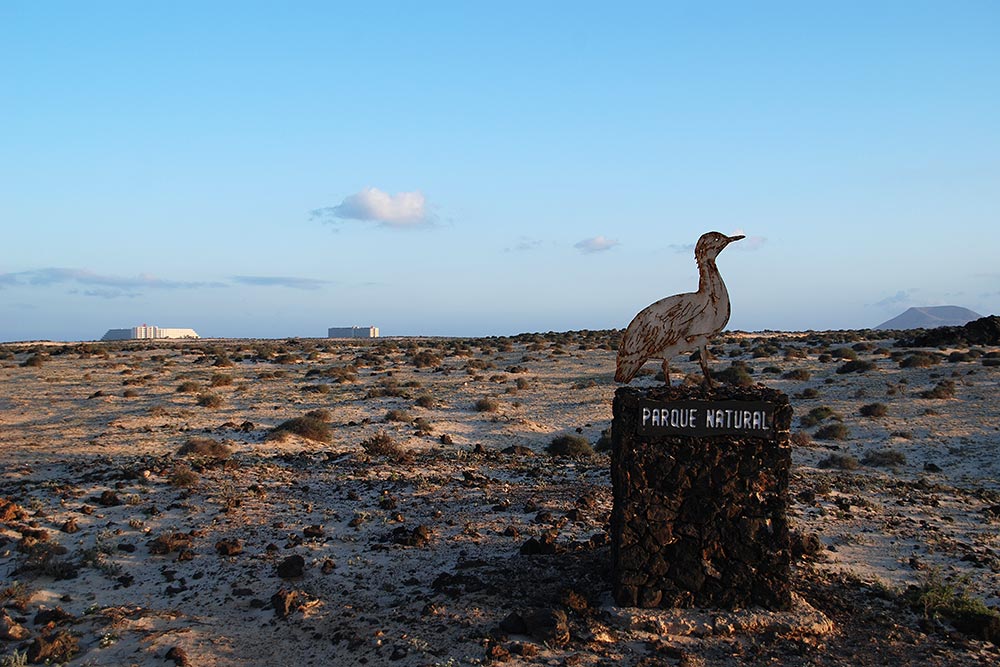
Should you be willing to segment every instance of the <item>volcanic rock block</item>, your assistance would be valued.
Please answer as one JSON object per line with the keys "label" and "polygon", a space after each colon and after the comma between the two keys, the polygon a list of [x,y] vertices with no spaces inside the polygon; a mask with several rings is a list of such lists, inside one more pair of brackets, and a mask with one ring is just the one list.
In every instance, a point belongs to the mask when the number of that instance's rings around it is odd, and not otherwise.
{"label": "volcanic rock block", "polygon": [[[726,385],[713,390],[697,387],[618,388],[614,399],[611,468],[614,501],[611,522],[613,592],[618,605],[648,608],[692,607],[736,608],[757,605],[776,610],[788,609],[791,603],[789,576],[791,551],[787,518],[790,453],[789,433],[792,411],[786,395],[762,386],[740,387]],[[742,401],[771,404],[773,427],[769,434],[700,435],[651,433],[640,425],[645,402],[674,403],[681,401]]]}

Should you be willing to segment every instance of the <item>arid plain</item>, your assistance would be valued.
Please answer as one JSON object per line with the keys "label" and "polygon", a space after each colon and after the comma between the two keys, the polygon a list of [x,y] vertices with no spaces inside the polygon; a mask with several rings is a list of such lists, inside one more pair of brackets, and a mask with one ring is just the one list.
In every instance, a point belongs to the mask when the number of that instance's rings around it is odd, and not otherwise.
{"label": "arid plain", "polygon": [[[878,332],[727,334],[713,348],[712,370],[735,382],[759,382],[787,393],[794,407],[790,519],[795,533],[794,588],[799,601],[793,614],[621,611],[610,602],[608,530],[612,499],[605,431],[610,427],[617,334],[605,331],[538,334],[486,339],[386,339],[361,343],[316,339],[1,345],[0,350],[0,656],[10,666],[26,659],[84,665],[466,664],[623,665],[992,665],[1000,662],[994,626],[968,622],[989,618],[1000,600],[1000,353],[996,347],[902,348]],[[673,379],[700,382],[698,363],[678,357]],[[649,371],[632,384],[642,386],[660,382]]]}

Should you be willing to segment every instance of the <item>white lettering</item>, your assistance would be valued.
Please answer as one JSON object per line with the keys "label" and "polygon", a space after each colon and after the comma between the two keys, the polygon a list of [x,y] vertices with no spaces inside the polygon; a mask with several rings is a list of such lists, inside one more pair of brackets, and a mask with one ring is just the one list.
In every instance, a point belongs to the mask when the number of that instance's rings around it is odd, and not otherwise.
{"label": "white lettering", "polygon": [[651,413],[650,409],[644,407],[642,410],[642,425],[646,425],[649,420]]}
{"label": "white lettering", "polygon": [[756,429],[760,429],[762,424],[763,414],[761,411],[754,411],[753,416],[752,424],[752,428]]}

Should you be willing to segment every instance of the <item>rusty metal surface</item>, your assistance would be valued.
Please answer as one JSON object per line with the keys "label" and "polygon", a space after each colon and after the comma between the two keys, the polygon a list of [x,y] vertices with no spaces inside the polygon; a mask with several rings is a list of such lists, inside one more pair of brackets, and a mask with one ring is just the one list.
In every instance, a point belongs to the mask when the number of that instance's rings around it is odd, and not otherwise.
{"label": "rusty metal surface", "polygon": [[700,362],[707,384],[712,384],[707,364],[707,345],[724,327],[730,318],[730,302],[726,287],[715,263],[716,256],[730,243],[742,239],[743,235],[727,236],[718,232],[709,232],[700,236],[695,249],[695,256],[699,271],[699,286],[697,292],[674,295],[655,302],[638,313],[627,327],[618,351],[615,381],[629,383],[649,359],[661,359],[665,380],[669,386],[669,360],[675,355],[696,349],[700,350]]}

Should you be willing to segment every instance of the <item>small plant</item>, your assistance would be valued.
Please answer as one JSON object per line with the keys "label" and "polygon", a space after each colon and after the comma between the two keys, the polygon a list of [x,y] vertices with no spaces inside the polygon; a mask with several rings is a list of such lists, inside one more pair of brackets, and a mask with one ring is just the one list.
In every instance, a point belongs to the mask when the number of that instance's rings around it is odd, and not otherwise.
{"label": "small plant", "polygon": [[798,399],[806,400],[818,398],[819,396],[819,391],[815,388],[810,387],[794,395]]}
{"label": "small plant", "polygon": [[954,382],[950,380],[944,380],[939,382],[933,388],[921,392],[919,397],[927,399],[944,399],[955,398],[956,394],[956,386]]}
{"label": "small plant", "polygon": [[593,455],[594,451],[587,439],[578,435],[564,435],[554,438],[546,448],[549,453],[553,455],[572,456],[589,456]]}
{"label": "small plant", "polygon": [[499,408],[499,402],[495,399],[489,397],[485,397],[477,400],[474,406],[476,411],[481,412],[496,412]]}
{"label": "small plant", "polygon": [[863,373],[875,369],[877,365],[873,362],[864,360],[851,360],[839,367],[836,372],[839,374],[856,373]]}
{"label": "small plant", "polygon": [[327,394],[330,392],[330,387],[326,384],[309,384],[311,385],[306,385],[301,388],[301,391],[306,393]]}
{"label": "small plant", "polygon": [[841,454],[832,454],[817,463],[819,468],[827,469],[834,468],[844,470],[856,470],[859,466],[859,462],[854,456]]}
{"label": "small plant", "polygon": [[823,421],[831,418],[839,420],[843,418],[837,412],[826,406],[821,406],[810,410],[807,414],[800,417],[800,425],[804,428],[810,428],[817,425]]}
{"label": "small plant", "polygon": [[865,404],[858,410],[862,416],[874,418],[887,416],[888,410],[885,404],[879,403]]}
{"label": "small plant", "polygon": [[332,432],[330,427],[325,421],[312,417],[304,416],[287,420],[272,429],[266,436],[266,440],[282,440],[290,434],[294,434],[307,439],[327,443],[332,441]]}
{"label": "small plant", "polygon": [[782,374],[783,379],[802,381],[808,381],[811,377],[810,371],[803,369],[796,369]]}
{"label": "small plant", "polygon": [[747,387],[753,385],[753,379],[750,374],[751,369],[746,362],[738,361],[733,361],[729,367],[717,373],[712,374],[715,379],[725,383],[743,387]]}
{"label": "small plant", "polygon": [[436,406],[436,401],[432,395],[428,394],[423,394],[416,399],[415,404],[417,407],[426,408],[432,408]]}
{"label": "small plant", "polygon": [[197,400],[197,405],[209,408],[217,408],[222,406],[223,400],[220,396],[210,393],[203,393],[198,395]]}
{"label": "small plant", "polygon": [[387,421],[408,422],[412,422],[413,418],[411,414],[404,410],[398,409],[391,409],[387,411],[385,418]]}
{"label": "small plant", "polygon": [[891,467],[906,464],[906,456],[900,451],[893,449],[883,449],[881,450],[870,450],[866,452],[861,462],[865,465],[880,467]]}
{"label": "small plant", "polygon": [[210,386],[213,387],[229,386],[233,384],[233,378],[229,375],[222,373],[214,373],[210,379]]}
{"label": "small plant", "polygon": [[436,367],[441,365],[442,361],[441,357],[429,350],[423,350],[413,355],[410,360],[413,365],[417,368]]}
{"label": "small plant", "polygon": [[35,353],[25,359],[20,365],[22,367],[41,367],[46,360],[46,356],[40,353]]}
{"label": "small plant", "polygon": [[194,393],[200,391],[201,387],[199,383],[190,380],[182,382],[177,388],[176,391],[179,393]]}
{"label": "small plant", "polygon": [[798,447],[810,447],[813,443],[812,438],[807,431],[797,431],[792,433],[790,437],[791,444]]}
{"label": "small plant", "polygon": [[305,417],[318,420],[322,422],[329,422],[332,420],[332,416],[329,410],[321,408],[309,411],[304,415]]}
{"label": "small plant", "polygon": [[380,431],[369,438],[362,441],[361,446],[369,455],[376,456],[383,456],[398,462],[408,458],[406,452],[392,436],[384,431]]}
{"label": "small plant", "polygon": [[945,581],[938,568],[932,568],[926,572],[919,585],[910,587],[905,596],[911,606],[920,611],[928,618],[936,618],[942,616],[953,621],[959,621],[975,616],[991,616],[995,618],[1000,616],[997,611],[987,607],[983,601],[972,596],[969,590],[969,575],[965,575],[952,583]]}
{"label": "small plant", "polygon": [[849,430],[843,423],[833,423],[822,427],[815,432],[815,438],[821,440],[845,440],[849,435]]}
{"label": "small plant", "polygon": [[177,452],[180,455],[191,455],[219,460],[224,460],[229,458],[232,454],[232,449],[226,445],[211,438],[198,436],[192,436],[187,439]]}
{"label": "small plant", "polygon": [[924,353],[915,353],[906,357],[899,362],[899,368],[924,368],[936,365],[939,363],[939,359],[935,356]]}
{"label": "small plant", "polygon": [[180,488],[190,488],[196,486],[199,481],[199,476],[187,464],[179,463],[174,466],[169,478],[169,482],[172,486]]}

